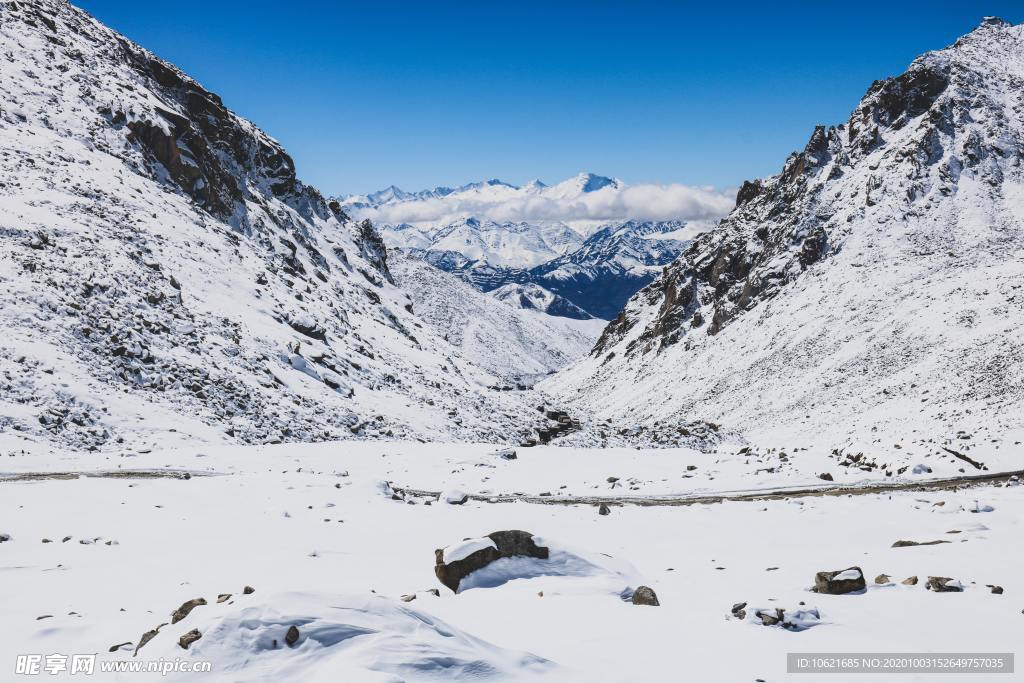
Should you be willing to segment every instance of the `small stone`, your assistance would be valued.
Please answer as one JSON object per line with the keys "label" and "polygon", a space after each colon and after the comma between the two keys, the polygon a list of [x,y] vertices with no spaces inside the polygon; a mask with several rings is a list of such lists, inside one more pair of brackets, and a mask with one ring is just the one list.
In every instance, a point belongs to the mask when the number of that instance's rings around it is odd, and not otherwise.
{"label": "small stone", "polygon": [[610,514],[610,509],[607,504],[601,503],[598,510],[598,514],[604,516]]}
{"label": "small stone", "polygon": [[187,650],[191,644],[199,640],[202,636],[198,629],[192,629],[192,630],[182,635],[179,639],[178,643],[180,647]]}
{"label": "small stone", "polygon": [[243,594],[248,595],[254,593],[255,589],[253,587],[246,585],[243,590]]}
{"label": "small stone", "polygon": [[1003,587],[998,585],[987,585],[991,590],[991,594],[997,594],[1001,595],[1004,591]]}
{"label": "small stone", "polygon": [[416,599],[416,595],[414,594],[409,594],[405,595],[403,595],[400,599],[404,602],[410,602]]}
{"label": "small stone", "polygon": [[902,581],[901,584],[906,585],[911,585],[909,586],[917,585],[918,581],[918,577],[916,575],[907,578]]}
{"label": "small stone", "polygon": [[650,587],[644,586],[640,586],[633,592],[631,600],[632,604],[637,605],[660,606],[656,593]]}
{"label": "small stone", "polygon": [[832,474],[825,472],[827,473],[822,473],[818,475],[819,478],[825,481],[834,481],[833,475],[830,475]]}
{"label": "small stone", "polygon": [[108,652],[115,652],[127,647],[128,646],[132,645],[132,641],[126,641],[126,642],[113,645],[108,648]]}
{"label": "small stone", "polygon": [[736,603],[732,606],[731,611],[734,615],[744,610],[748,603],[746,602],[739,602],[741,603]]}
{"label": "small stone", "polygon": [[216,601],[218,604],[226,601],[230,599],[232,594],[219,594]]}
{"label": "small stone", "polygon": [[885,574],[881,574],[876,576],[874,580],[874,584],[883,585],[891,583],[890,576]]}
{"label": "small stone", "polygon": [[289,646],[293,646],[298,640],[300,636],[299,630],[295,625],[291,625],[288,629],[285,636],[285,643]]}

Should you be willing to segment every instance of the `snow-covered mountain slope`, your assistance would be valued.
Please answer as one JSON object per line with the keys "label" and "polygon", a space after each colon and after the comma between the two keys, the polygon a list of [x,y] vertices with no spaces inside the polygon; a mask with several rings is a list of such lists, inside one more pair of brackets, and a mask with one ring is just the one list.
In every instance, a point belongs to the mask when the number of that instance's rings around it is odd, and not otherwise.
{"label": "snow-covered mountain slope", "polygon": [[581,320],[586,320],[594,317],[563,297],[532,283],[526,284],[509,284],[492,291],[490,295],[506,304],[516,308],[540,311],[552,316],[556,316]]}
{"label": "snow-covered mountain slope", "polygon": [[874,83],[846,124],[815,130],[804,150],[789,157],[779,175],[742,185],[734,211],[714,231],[703,234],[659,279],[635,295],[604,333],[591,356],[543,385],[577,407],[632,424],[702,418],[768,438],[798,436],[840,444],[857,438],[891,454],[902,436],[927,442],[954,439],[953,450],[963,452],[983,438],[1016,450],[1024,434],[1024,344],[1018,332],[1024,327],[1024,101],[1024,28],[990,19],[948,48],[921,56],[901,76]]}
{"label": "snow-covered mountain slope", "polygon": [[604,326],[604,321],[553,316],[543,311],[513,306],[481,292],[450,274],[444,272],[419,259],[391,251],[390,265],[397,281],[412,297],[415,312],[433,332],[461,350],[463,355],[505,382],[532,383],[532,378],[555,371],[584,356],[592,347]]}
{"label": "snow-covered mountain slope", "polygon": [[383,242],[369,223],[352,221],[339,206],[296,178],[292,161],[274,140],[224,107],[223,102],[180,71],[60,0],[29,0],[0,5],[0,274],[0,430],[88,448],[192,438],[252,442],[405,434],[437,438],[518,440],[539,417],[527,396],[486,390],[493,379],[411,314],[411,299],[393,283]]}

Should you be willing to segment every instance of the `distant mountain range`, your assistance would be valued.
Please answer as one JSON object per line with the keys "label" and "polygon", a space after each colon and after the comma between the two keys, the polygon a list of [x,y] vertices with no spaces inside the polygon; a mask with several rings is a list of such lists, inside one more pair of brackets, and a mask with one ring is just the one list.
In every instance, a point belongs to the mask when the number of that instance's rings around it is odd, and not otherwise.
{"label": "distant mountain range", "polygon": [[[569,303],[548,307],[551,314],[577,318],[579,309],[597,318],[612,319],[634,293],[654,279],[662,267],[674,261],[689,244],[689,240],[708,225],[703,220],[692,223],[676,220],[561,221],[557,220],[503,221],[467,214],[449,222],[416,221],[393,224],[378,222],[377,227],[389,247],[401,249],[461,278],[485,292],[513,285],[535,285]],[[518,206],[522,201],[553,202],[591,201],[591,196],[610,195],[626,187],[622,181],[589,173],[583,173],[550,187],[537,180],[518,187],[495,179],[454,188],[442,187],[410,193],[393,186],[379,192],[342,198],[341,205],[358,217],[371,210],[378,216],[415,214],[411,207],[431,207],[431,200],[443,200],[449,207],[500,215],[503,204]],[[405,205],[408,209],[388,211]]]}

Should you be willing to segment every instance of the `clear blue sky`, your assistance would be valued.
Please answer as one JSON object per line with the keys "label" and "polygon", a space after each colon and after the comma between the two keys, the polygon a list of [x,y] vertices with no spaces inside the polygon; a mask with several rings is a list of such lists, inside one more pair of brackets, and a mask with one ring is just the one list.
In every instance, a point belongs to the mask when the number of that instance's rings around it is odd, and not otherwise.
{"label": "clear blue sky", "polygon": [[122,0],[72,0],[104,22],[177,65],[222,96],[227,105],[281,141],[296,160],[300,177],[330,194],[370,191],[393,183],[408,190],[496,177],[512,182],[557,181],[583,170],[617,176],[629,182],[674,182],[734,186],[744,179],[776,173],[788,153],[803,146],[815,124],[844,121],[873,79],[899,74],[919,52],[943,47],[975,27],[986,14],[1024,22],[1024,4],[1017,0],[962,0],[829,2],[715,2],[689,6],[683,2],[449,1],[399,2],[282,2],[219,0],[129,3]]}

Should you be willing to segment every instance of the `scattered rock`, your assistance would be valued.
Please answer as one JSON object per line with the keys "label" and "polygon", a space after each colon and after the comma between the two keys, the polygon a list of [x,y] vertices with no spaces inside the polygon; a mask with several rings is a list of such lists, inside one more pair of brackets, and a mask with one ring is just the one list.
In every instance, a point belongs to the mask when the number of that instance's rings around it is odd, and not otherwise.
{"label": "scattered rock", "polygon": [[958,580],[948,577],[939,577],[931,576],[927,578],[926,589],[936,592],[963,592],[964,586]]}
{"label": "scattered rock", "polygon": [[607,504],[601,503],[598,510],[598,514],[604,516],[610,514],[610,509]]}
{"label": "scattered rock", "polygon": [[820,593],[837,595],[866,590],[866,584],[862,570],[858,567],[853,567],[843,570],[818,572],[815,577],[814,591]]}
{"label": "scattered rock", "polygon": [[1002,586],[989,584],[985,586],[990,588],[992,594],[999,594],[999,595],[1003,594],[1004,590]]}
{"label": "scattered rock", "polygon": [[450,562],[446,564],[444,560],[444,549],[435,549],[435,573],[440,582],[451,590],[457,593],[462,578],[502,557],[523,556],[544,559],[549,559],[549,549],[535,544],[533,535],[528,532],[518,530],[494,531],[487,536],[494,544],[475,551],[465,557]]}
{"label": "scattered rock", "polygon": [[254,588],[250,586],[246,585],[243,590],[243,594],[248,595],[254,593]]}
{"label": "scattered rock", "polygon": [[826,481],[834,481],[834,479],[832,475],[831,474],[826,472],[827,473],[822,473],[818,475],[819,478]]}
{"label": "scattered rock", "polygon": [[182,635],[179,639],[178,643],[180,647],[187,650],[191,644],[199,640],[202,636],[198,629],[192,629],[192,630]]}
{"label": "scattered rock", "polygon": [[890,576],[885,574],[880,574],[874,578],[874,583],[878,585],[883,585],[891,583]]}
{"label": "scattered rock", "polygon": [[45,614],[47,615],[43,615],[36,617],[36,621],[42,620],[53,617],[53,615]]}
{"label": "scattered rock", "polygon": [[772,626],[781,623],[784,618],[784,610],[780,608],[775,608],[774,611],[764,610],[758,610],[755,612],[755,616],[761,619],[763,625],[768,626]]}
{"label": "scattered rock", "polygon": [[138,651],[158,634],[160,629],[167,623],[161,623],[156,627],[144,633],[141,637],[134,651],[133,656],[137,656]]}
{"label": "scattered rock", "polygon": [[176,610],[172,614],[172,619],[171,624],[177,623],[187,617],[189,614],[195,607],[208,604],[205,598],[200,597],[185,602]]}
{"label": "scattered rock", "polygon": [[731,614],[735,617],[742,620],[746,618],[746,613],[745,609],[747,605],[747,602],[740,602],[733,605],[731,609]]}
{"label": "scattered rock", "polygon": [[660,606],[658,599],[654,590],[647,586],[640,586],[633,592],[631,600],[632,604],[637,605]]}
{"label": "scattered rock", "polygon": [[438,589],[434,588],[431,588],[426,591],[427,592],[436,597],[440,597],[440,593]]}
{"label": "scattered rock", "polygon": [[517,453],[514,449],[510,448],[504,448],[506,449],[501,449],[495,452],[495,455],[503,459],[508,460],[517,460]]}
{"label": "scattered rock", "polygon": [[416,595],[414,594],[409,594],[405,595],[402,595],[400,599],[404,602],[410,602],[416,599]]}
{"label": "scattered rock", "polygon": [[216,601],[218,604],[226,601],[230,599],[232,594],[228,593],[229,594],[219,594]]}
{"label": "scattered rock", "polygon": [[898,548],[920,546],[927,546],[948,543],[951,541],[943,540],[935,540],[923,542],[920,542],[908,540],[898,540],[892,544],[891,548]]}
{"label": "scattered rock", "polygon": [[5,542],[11,541],[12,537],[8,534],[4,533],[0,533],[0,543]]}
{"label": "scattered rock", "polygon": [[907,585],[911,585],[909,586],[917,585],[918,581],[918,577],[916,576],[911,576],[903,580],[900,584]]}
{"label": "scattered rock", "polygon": [[113,645],[108,648],[108,652],[114,652],[118,651],[122,649],[126,649],[127,647],[132,645],[132,641],[126,641],[126,642]]}
{"label": "scattered rock", "polygon": [[300,636],[298,628],[294,624],[288,627],[285,637],[285,643],[289,646],[293,646],[298,640]]}

